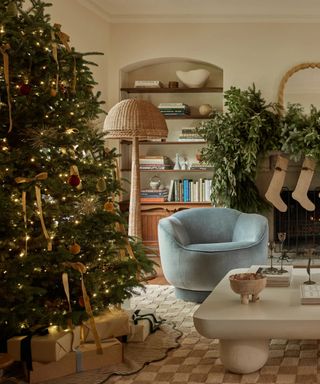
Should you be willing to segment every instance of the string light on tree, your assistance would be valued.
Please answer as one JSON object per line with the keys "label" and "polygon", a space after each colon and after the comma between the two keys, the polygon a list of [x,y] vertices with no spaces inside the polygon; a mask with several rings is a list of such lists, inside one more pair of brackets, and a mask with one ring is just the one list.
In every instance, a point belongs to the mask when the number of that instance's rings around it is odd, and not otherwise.
{"label": "string light on tree", "polygon": [[[116,304],[133,291],[140,281],[129,277],[139,268],[151,273],[153,263],[147,258],[140,244],[134,251],[139,257],[139,263],[129,255],[120,260],[117,252],[128,240],[127,232],[119,230],[115,223],[126,221],[119,210],[104,210],[104,204],[120,193],[118,183],[114,181],[116,153],[104,151],[104,136],[94,128],[93,124],[103,112],[98,92],[91,84],[95,84],[86,54],[76,53],[61,26],[51,24],[45,8],[50,6],[41,0],[32,0],[32,9],[27,0],[7,0],[0,2],[0,182],[0,259],[2,263],[0,270],[0,290],[6,298],[1,308],[0,319],[0,343],[6,344],[6,339],[21,330],[40,324],[57,324],[65,326],[70,316],[74,324],[79,324],[87,316],[79,281],[84,273],[93,312],[103,312],[108,304]],[[81,269],[69,271],[70,277],[71,302],[77,313],[67,311],[67,298],[61,295],[63,291],[61,273],[67,270],[66,263],[88,267],[92,265],[89,274]],[[45,172],[48,178],[39,180],[36,176]],[[17,184],[15,178],[21,178],[29,182]],[[50,242],[51,250],[46,245]]]}

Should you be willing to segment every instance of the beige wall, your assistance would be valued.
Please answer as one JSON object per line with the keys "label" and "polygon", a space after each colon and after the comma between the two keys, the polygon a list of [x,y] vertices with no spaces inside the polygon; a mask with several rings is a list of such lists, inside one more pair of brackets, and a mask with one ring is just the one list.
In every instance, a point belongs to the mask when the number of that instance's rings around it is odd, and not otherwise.
{"label": "beige wall", "polygon": [[70,36],[70,45],[74,47],[77,51],[82,53],[89,52],[100,52],[104,54],[103,56],[97,55],[87,56],[87,59],[96,63],[98,67],[93,66],[91,67],[95,81],[97,82],[96,91],[102,91],[101,100],[108,100],[108,91],[107,74],[110,58],[110,35],[109,24],[101,18],[89,11],[75,0],[51,0],[52,6],[46,9],[51,16],[52,23],[58,23],[62,25],[62,31],[66,33]]}

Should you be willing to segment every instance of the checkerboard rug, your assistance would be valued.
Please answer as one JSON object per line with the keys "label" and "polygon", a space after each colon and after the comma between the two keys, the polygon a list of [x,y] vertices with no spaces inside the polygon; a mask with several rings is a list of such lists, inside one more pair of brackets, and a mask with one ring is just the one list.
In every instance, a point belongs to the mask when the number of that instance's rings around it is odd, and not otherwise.
{"label": "checkerboard rug", "polygon": [[117,382],[117,384],[164,384],[173,383],[177,384],[218,383],[224,384],[231,383],[246,383],[309,384],[320,383],[320,342],[316,340],[271,340],[269,358],[265,366],[257,372],[242,375],[231,373],[225,370],[219,358],[218,341],[206,339],[198,334],[193,325],[192,315],[198,306],[175,298],[173,286],[162,286],[148,285],[145,293],[132,299],[132,306],[140,308],[155,308],[157,314],[168,320],[174,321],[183,334],[180,340],[180,347],[171,351],[165,359],[149,364],[136,374],[127,376],[112,377],[106,382],[109,384]]}
{"label": "checkerboard rug", "polygon": [[225,370],[219,358],[218,341],[206,339],[198,334],[193,325],[192,315],[198,306],[193,303],[181,301],[175,298],[173,287],[161,285],[147,285],[146,290],[133,298],[130,305],[134,309],[155,309],[157,315],[167,320],[168,323],[174,322],[177,328],[184,333],[178,340],[179,348],[171,348],[166,356],[139,369],[136,373],[127,375],[107,375],[102,378],[100,374],[98,375],[82,373],[58,379],[53,383],[66,384],[150,384],[187,384],[207,383],[212,384],[244,383],[311,384],[320,383],[320,342],[316,340],[272,340],[270,344],[270,351],[269,358],[265,366],[257,372],[244,375],[234,374]]}

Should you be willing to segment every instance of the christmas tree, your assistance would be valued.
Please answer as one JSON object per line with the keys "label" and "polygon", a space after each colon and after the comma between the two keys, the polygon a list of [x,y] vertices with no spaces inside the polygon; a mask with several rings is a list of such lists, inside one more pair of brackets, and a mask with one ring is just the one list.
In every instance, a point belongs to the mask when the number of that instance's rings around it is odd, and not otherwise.
{"label": "christmas tree", "polygon": [[[115,201],[120,189],[116,176],[116,157],[115,150],[105,150],[103,136],[94,123],[102,112],[99,93],[94,92],[95,83],[87,56],[93,53],[80,53],[70,46],[69,38],[62,30],[60,25],[52,25],[46,10],[49,5],[40,0],[0,0],[0,278],[0,334],[3,340],[38,324],[78,324],[87,317],[86,308],[88,303],[82,285],[83,281],[89,297],[92,310],[95,314],[131,296],[135,288],[141,284],[141,276],[154,270],[153,264],[146,256],[140,243],[129,241],[124,229],[125,219]],[[62,276],[66,287],[69,282],[70,300],[66,296]]]}

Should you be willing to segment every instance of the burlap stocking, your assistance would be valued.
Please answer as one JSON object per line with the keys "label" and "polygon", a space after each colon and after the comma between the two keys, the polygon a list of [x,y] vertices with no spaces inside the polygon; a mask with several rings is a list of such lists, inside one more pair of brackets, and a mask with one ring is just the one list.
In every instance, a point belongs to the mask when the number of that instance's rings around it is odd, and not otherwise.
{"label": "burlap stocking", "polygon": [[266,199],[272,203],[275,208],[284,213],[287,209],[287,205],[282,200],[280,195],[284,182],[288,165],[288,159],[284,158],[285,157],[278,156],[276,161],[274,173],[273,175],[267,191],[265,195]]}
{"label": "burlap stocking", "polygon": [[316,165],[315,160],[310,158],[305,158],[302,167],[296,187],[292,194],[292,197],[299,202],[302,207],[308,211],[315,211],[315,206],[309,199],[307,195],[308,190],[311,183]]}

